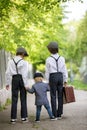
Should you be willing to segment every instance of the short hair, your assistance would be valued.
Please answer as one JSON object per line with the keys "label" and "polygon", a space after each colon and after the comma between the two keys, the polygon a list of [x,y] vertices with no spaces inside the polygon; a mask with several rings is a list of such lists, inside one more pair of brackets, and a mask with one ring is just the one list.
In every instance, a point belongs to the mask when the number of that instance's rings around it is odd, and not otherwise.
{"label": "short hair", "polygon": [[51,54],[52,53],[53,54],[58,53],[58,43],[54,41],[50,42],[47,46],[47,47]]}
{"label": "short hair", "polygon": [[47,49],[51,52],[50,53],[54,54],[58,53],[58,48],[49,48]]}
{"label": "short hair", "polygon": [[26,50],[24,49],[26,48],[20,47],[18,49],[17,47],[16,54],[17,55],[21,55],[28,56],[28,54]]}

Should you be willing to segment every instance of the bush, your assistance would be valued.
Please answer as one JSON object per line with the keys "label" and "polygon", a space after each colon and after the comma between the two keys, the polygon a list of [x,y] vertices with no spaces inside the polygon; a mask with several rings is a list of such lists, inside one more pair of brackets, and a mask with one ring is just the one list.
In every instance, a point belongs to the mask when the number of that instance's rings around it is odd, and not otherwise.
{"label": "bush", "polygon": [[75,89],[86,90],[87,92],[87,84],[83,83],[84,82],[77,80],[72,81],[74,82],[69,82],[69,84],[73,85]]}
{"label": "bush", "polygon": [[9,99],[8,98],[5,104],[5,105],[0,106],[0,111],[4,110],[5,109],[7,108],[5,107],[11,104],[11,100]]}

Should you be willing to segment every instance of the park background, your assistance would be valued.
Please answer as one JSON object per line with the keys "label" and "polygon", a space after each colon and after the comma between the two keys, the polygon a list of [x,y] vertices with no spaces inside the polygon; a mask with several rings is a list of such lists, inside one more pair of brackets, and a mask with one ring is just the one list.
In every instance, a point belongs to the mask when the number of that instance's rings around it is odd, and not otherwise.
{"label": "park background", "polygon": [[[0,0],[0,110],[4,107],[6,102],[9,103],[10,94],[5,88],[5,71],[7,66],[8,60],[12,58],[14,56],[16,48],[21,46],[25,47],[29,54],[29,57],[25,60],[29,60],[30,80],[32,82],[31,80],[33,76],[33,74],[36,70],[41,71],[44,75],[45,69],[45,62],[46,58],[50,55],[48,51],[46,45],[51,41],[57,41],[59,44],[59,54],[65,57],[69,76],[68,82],[73,85],[76,89],[80,89],[87,90],[87,11],[85,7],[86,3],[85,4],[86,0],[54,0],[4,0]],[[71,3],[76,5],[77,9],[75,11],[74,5],[71,13],[71,11],[68,7]],[[74,16],[76,16],[69,19],[73,11],[74,11]],[[84,13],[82,15],[81,13],[84,9]],[[78,17],[78,14],[81,14],[81,17]],[[83,7],[79,9],[79,5],[80,3],[80,7],[82,6]]]}

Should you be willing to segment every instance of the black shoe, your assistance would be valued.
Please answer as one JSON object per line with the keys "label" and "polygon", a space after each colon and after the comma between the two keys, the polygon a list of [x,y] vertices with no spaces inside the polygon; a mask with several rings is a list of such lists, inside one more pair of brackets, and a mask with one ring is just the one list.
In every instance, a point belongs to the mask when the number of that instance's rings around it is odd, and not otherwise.
{"label": "black shoe", "polygon": [[56,118],[59,120],[63,119],[62,118],[62,116],[60,115]]}
{"label": "black shoe", "polygon": [[27,117],[26,119],[25,117],[23,120],[22,118],[22,123],[27,123],[28,121]]}
{"label": "black shoe", "polygon": [[50,120],[54,120],[53,121],[58,119],[54,117],[51,117]]}
{"label": "black shoe", "polygon": [[36,118],[35,122],[39,123],[40,121],[41,120],[37,120]]}
{"label": "black shoe", "polygon": [[16,119],[11,119],[10,123],[13,124],[17,123],[16,122]]}

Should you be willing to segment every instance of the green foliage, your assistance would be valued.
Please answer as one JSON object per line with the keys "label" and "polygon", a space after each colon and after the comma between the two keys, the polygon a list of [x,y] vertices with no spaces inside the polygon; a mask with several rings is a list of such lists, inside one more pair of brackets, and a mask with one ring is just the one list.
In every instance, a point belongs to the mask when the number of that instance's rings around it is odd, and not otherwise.
{"label": "green foliage", "polygon": [[80,58],[81,60],[84,55],[87,55],[87,11],[84,17],[81,21],[78,27],[77,34],[76,42],[76,46],[78,46],[77,49],[79,53],[77,53],[77,56],[80,55]]}
{"label": "green foliage", "polygon": [[4,110],[5,109],[7,108],[4,106],[0,106],[0,111]]}
{"label": "green foliage", "polygon": [[[65,8],[61,7],[60,2],[59,0],[1,0],[0,3],[0,45],[0,49],[3,48],[8,51],[9,51],[14,54],[16,49],[18,46],[22,46],[26,48],[30,56],[28,60],[37,68],[41,64],[40,70],[44,69],[45,60],[49,54],[49,53],[46,47],[49,42],[51,41],[55,41],[59,42],[60,51],[60,55],[64,55],[68,62],[70,58],[75,59],[75,55],[78,49],[78,47],[76,47],[67,40],[68,39],[68,35],[70,35],[66,29],[65,30],[63,23],[62,25],[62,20],[64,16],[64,9]],[[73,47],[73,52],[72,50]],[[42,66],[43,63],[43,68]]]}
{"label": "green foliage", "polygon": [[75,89],[84,90],[86,90],[87,92],[87,84],[86,84],[79,80],[76,80],[70,83],[69,84],[73,85]]}
{"label": "green foliage", "polygon": [[11,99],[8,98],[5,105],[6,106],[11,104]]}
{"label": "green foliage", "polygon": [[[9,7],[10,11],[8,11],[8,15],[9,17],[4,20],[1,20],[0,40],[0,48],[3,48],[13,53],[13,54],[15,53],[15,49],[19,46],[24,46],[27,50],[29,52],[30,58],[29,57],[30,62],[32,62],[34,66],[37,66],[39,64],[44,64],[45,62],[46,57],[50,54],[49,53],[46,47],[49,41],[53,40],[58,41],[60,41],[60,45],[64,39],[65,32],[62,23],[63,14],[63,10],[62,7],[59,6],[59,2],[58,2],[55,0],[46,0],[48,1],[42,0],[36,0],[38,1],[33,0],[29,1],[25,0],[19,0],[21,1],[16,0],[12,0],[8,3],[9,5],[11,1],[12,6]],[[1,4],[3,4],[2,2]],[[5,9],[5,6],[4,7]],[[60,46],[61,48],[61,45]]]}
{"label": "green foliage", "polygon": [[4,110],[5,109],[7,108],[5,107],[11,104],[11,100],[8,98],[5,104],[5,105],[0,106],[0,111]]}

